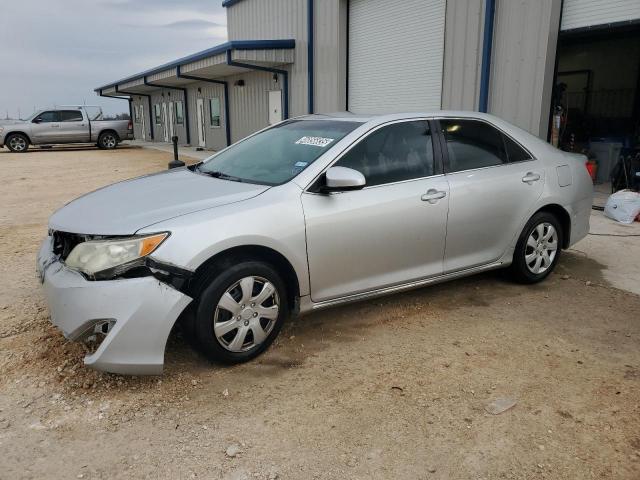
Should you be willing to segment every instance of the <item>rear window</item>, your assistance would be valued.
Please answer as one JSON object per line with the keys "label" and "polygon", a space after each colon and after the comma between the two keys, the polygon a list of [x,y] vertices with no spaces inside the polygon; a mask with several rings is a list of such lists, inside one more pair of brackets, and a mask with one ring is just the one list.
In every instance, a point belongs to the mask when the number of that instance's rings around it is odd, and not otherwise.
{"label": "rear window", "polygon": [[337,142],[361,124],[357,122],[322,120],[292,120],[280,124],[253,136],[206,160],[199,168],[203,172],[216,172],[251,183],[274,185],[285,183],[300,173]]}

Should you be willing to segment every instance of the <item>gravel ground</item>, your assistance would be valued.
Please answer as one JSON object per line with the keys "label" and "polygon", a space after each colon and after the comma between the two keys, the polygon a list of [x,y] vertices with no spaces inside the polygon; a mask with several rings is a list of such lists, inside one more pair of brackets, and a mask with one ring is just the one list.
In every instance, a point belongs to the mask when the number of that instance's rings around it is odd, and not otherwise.
{"label": "gravel ground", "polygon": [[[51,212],[76,196],[117,180],[163,169],[171,155],[147,149],[123,148],[111,152],[91,150],[35,151],[18,156],[0,152],[3,173],[0,204],[0,479],[43,478],[369,479],[640,478],[640,296],[612,287],[601,273],[605,267],[579,251],[564,252],[557,272],[541,285],[519,286],[494,273],[318,313],[288,323],[275,345],[255,362],[233,367],[213,366],[190,350],[177,331],[169,341],[164,377],[133,377],[97,373],[82,366],[83,347],[68,342],[49,323],[48,312],[34,272],[34,258]],[[498,398],[517,401],[514,407],[495,416],[486,410]]]}

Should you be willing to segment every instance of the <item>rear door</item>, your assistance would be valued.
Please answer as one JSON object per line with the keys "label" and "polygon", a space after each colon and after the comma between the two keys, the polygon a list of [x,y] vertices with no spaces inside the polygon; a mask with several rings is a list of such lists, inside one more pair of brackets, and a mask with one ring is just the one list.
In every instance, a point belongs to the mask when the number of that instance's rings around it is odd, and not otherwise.
{"label": "rear door", "polygon": [[411,282],[442,273],[448,203],[448,188],[446,178],[441,174],[439,156],[434,152],[432,131],[427,120],[406,120],[383,125],[374,130],[351,147],[334,165],[359,170],[366,178],[366,187],[361,190],[324,194],[307,191],[302,196],[307,232],[307,247],[312,301],[318,302]]}
{"label": "rear door", "polygon": [[60,123],[60,141],[64,143],[81,142],[90,142],[88,121],[87,121],[81,110],[60,110],[58,111]]}
{"label": "rear door", "polygon": [[61,141],[59,115],[57,111],[53,110],[51,111],[45,111],[36,116],[32,121],[31,136],[33,142],[38,144],[57,143]]}
{"label": "rear door", "polygon": [[444,262],[445,273],[487,264],[497,261],[506,251],[536,202],[542,193],[544,184],[544,170],[540,162],[514,140],[491,124],[482,120],[448,118],[439,120],[443,144],[444,162],[450,193],[446,248]]}

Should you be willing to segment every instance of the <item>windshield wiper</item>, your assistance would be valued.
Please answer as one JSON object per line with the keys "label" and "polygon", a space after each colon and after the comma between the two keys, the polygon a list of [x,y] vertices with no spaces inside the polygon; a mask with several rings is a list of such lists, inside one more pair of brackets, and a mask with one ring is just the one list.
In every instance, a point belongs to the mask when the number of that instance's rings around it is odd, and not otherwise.
{"label": "windshield wiper", "polygon": [[198,172],[211,177],[226,180],[238,182],[243,182],[244,180],[242,178],[226,174],[222,172],[218,171],[212,171],[204,170],[198,166],[197,170]]}

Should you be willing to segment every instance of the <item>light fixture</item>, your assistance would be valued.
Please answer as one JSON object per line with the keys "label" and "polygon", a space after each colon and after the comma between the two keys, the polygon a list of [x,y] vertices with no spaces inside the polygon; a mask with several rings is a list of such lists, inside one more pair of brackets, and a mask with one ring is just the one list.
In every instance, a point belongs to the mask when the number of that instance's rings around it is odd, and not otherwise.
{"label": "light fixture", "polygon": [[234,84],[234,86],[239,87],[244,87],[245,83],[243,79],[239,79],[241,80],[237,80]]}

